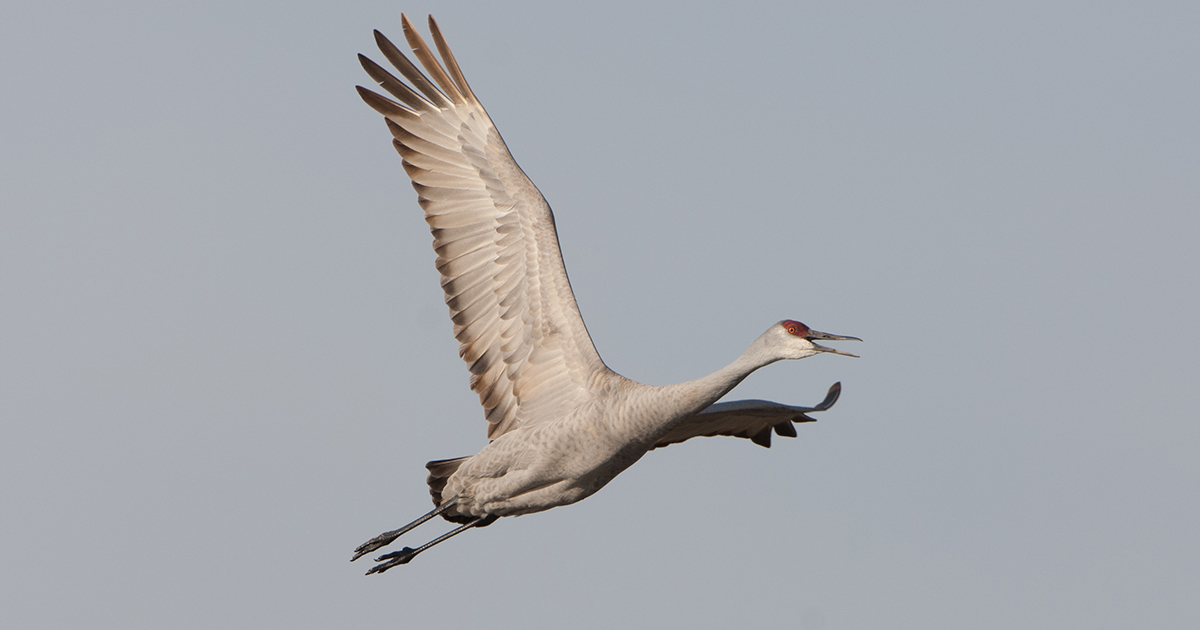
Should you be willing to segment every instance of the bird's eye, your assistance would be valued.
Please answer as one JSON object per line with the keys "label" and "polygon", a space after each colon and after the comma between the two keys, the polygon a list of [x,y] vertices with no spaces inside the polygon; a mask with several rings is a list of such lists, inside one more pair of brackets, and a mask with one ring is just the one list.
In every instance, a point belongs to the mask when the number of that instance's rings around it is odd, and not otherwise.
{"label": "bird's eye", "polygon": [[808,334],[809,330],[803,323],[793,320],[786,320],[781,323],[787,333],[798,336],[803,336]]}

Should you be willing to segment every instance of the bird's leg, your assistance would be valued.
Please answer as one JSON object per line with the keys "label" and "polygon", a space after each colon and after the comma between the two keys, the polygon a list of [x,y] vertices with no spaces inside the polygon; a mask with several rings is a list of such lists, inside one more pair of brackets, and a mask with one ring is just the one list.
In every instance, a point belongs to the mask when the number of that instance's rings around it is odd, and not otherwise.
{"label": "bird's leg", "polygon": [[398,529],[383,533],[377,536],[356,548],[355,552],[351,560],[352,562],[364,555],[392,543],[398,537],[433,518],[455,505],[457,500],[457,496],[444,502],[433,510],[410,523]]}
{"label": "bird's leg", "polygon": [[389,553],[376,558],[376,562],[380,563],[370,569],[367,574],[381,573],[395,566],[408,563],[417,555],[431,547],[440,543],[470,528],[488,526],[499,517],[495,515],[484,516],[480,517],[453,530],[415,549],[406,547],[399,551]]}

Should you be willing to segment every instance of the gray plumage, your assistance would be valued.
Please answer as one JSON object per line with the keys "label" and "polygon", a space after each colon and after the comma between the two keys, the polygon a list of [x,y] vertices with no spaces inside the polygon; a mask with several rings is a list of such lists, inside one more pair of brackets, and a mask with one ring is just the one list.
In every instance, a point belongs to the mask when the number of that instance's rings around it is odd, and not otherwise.
{"label": "gray plumage", "polygon": [[[795,438],[793,423],[814,420],[806,414],[831,408],[841,391],[838,383],[816,407],[793,407],[760,400],[712,404],[754,370],[777,360],[802,358],[822,352],[847,353],[815,344],[814,339],[853,339],[814,331],[788,319],[769,327],[736,362],[706,377],[677,385],[649,386],[626,379],[608,368],[597,353],[579,312],[564,267],[550,206],[514,161],[492,121],[468,85],[432,16],[429,26],[444,67],[405,16],[404,35],[424,73],[381,33],[374,33],[381,52],[409,84],[361,54],[360,60],[368,75],[396,101],[359,86],[363,100],[384,117],[434,237],[435,260],[462,359],[469,365],[471,388],[478,393],[488,425],[489,444],[474,456],[430,462],[428,484],[437,509],[405,528],[384,534],[358,548],[355,558],[392,542],[399,534],[436,515],[464,525],[458,530],[489,524],[498,517],[531,513],[585,499],[650,450],[699,436],[736,435],[769,447],[771,433]],[[406,562],[426,547],[388,554],[373,573]]]}

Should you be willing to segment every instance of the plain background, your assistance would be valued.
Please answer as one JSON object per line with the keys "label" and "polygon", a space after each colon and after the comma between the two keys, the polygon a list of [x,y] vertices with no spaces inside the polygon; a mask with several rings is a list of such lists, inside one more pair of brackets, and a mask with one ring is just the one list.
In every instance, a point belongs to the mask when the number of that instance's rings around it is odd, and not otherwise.
{"label": "plain background", "polygon": [[[629,628],[1200,628],[1200,333],[1200,121],[1200,6],[1193,2],[500,3],[496,2],[116,2],[9,2],[0,17],[0,624],[7,628]],[[604,360],[627,377],[658,384],[696,378],[727,363],[772,322],[793,317],[823,331],[864,337],[859,360],[829,355],[767,367],[730,395],[812,405],[835,380],[845,384],[839,405],[769,450],[735,439],[701,439],[653,453],[586,502],[472,531],[381,577],[347,561],[356,544],[429,510],[424,461],[474,453],[485,443],[483,419],[449,330],[426,228],[383,123],[352,90],[369,82],[353,55],[373,52],[372,27],[401,40],[401,9],[421,25],[431,11],[518,160],[556,209],[563,250],[582,311]],[[447,525],[423,526],[407,543],[424,542]]]}

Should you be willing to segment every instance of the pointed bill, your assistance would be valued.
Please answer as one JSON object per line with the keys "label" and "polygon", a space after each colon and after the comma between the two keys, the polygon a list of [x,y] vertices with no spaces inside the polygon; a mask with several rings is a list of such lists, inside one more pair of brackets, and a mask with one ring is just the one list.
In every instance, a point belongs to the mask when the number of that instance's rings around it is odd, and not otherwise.
{"label": "pointed bill", "polygon": [[846,340],[863,341],[859,338],[850,336],[843,336],[826,333],[809,329],[809,333],[804,338],[808,339],[818,351],[842,355],[859,359],[858,355],[817,344],[814,340]]}

